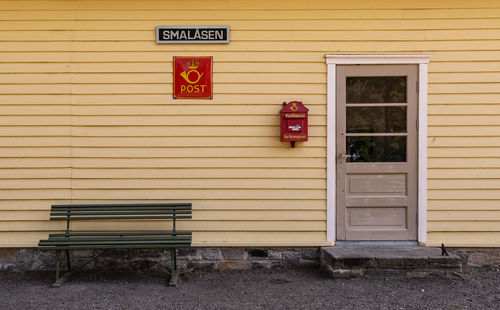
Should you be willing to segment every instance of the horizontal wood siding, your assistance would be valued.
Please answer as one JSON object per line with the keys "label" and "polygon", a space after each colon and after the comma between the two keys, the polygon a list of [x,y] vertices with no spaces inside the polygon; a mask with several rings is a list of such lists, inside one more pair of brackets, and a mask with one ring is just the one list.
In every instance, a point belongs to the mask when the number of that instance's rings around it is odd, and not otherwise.
{"label": "horizontal wood siding", "polygon": [[[49,232],[62,229],[61,223],[49,223],[48,211],[52,203],[164,201],[193,201],[193,220],[180,223],[180,227],[194,231],[194,245],[326,245],[326,67],[324,54],[377,53],[423,53],[432,55],[429,67],[428,208],[429,245],[500,246],[500,5],[497,1],[433,0],[411,1],[280,1],[276,0],[200,1],[0,1],[0,246],[33,246]],[[172,100],[172,60],[174,56],[214,56],[214,100]],[[158,25],[230,25],[232,42],[227,45],[157,45],[154,41],[154,28]],[[279,142],[279,111],[282,101],[302,100],[310,110],[310,140],[292,149],[288,144]],[[134,229],[159,229],[160,223],[132,223]],[[96,223],[80,224],[81,229],[95,229]],[[114,226],[129,227],[130,222]]]}

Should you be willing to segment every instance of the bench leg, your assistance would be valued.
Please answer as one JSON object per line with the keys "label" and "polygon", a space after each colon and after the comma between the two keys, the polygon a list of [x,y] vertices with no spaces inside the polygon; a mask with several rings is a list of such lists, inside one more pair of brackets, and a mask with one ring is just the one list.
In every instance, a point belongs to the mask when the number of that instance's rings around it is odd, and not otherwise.
{"label": "bench leg", "polygon": [[176,252],[176,248],[172,248],[171,250],[170,248],[171,264],[171,276],[170,280],[168,284],[170,286],[177,286],[177,282],[179,274],[179,272],[177,268],[177,261]]}
{"label": "bench leg", "polygon": [[69,249],[68,249],[65,251],[66,255],[67,267],[68,271],[71,271],[72,267],[71,269],[70,254]]}
{"label": "bench leg", "polygon": [[60,250],[56,250],[56,282],[54,283],[58,283],[59,282],[60,274]]}
{"label": "bench leg", "polygon": [[52,286],[55,287],[60,287],[69,277],[73,272],[71,271],[71,267],[69,255],[69,250],[65,251],[67,263],[67,272],[61,277],[60,275],[61,271],[61,254],[62,250],[56,250],[56,280]]}
{"label": "bench leg", "polygon": [[70,271],[66,273],[61,277],[55,277],[57,278],[55,283],[51,286],[54,287],[60,287],[74,272],[72,271]]}
{"label": "bench leg", "polygon": [[52,286],[55,287],[60,287],[69,277],[73,272],[71,272],[71,267],[69,259],[69,250],[66,250],[66,255],[68,266],[68,270],[62,277],[60,276],[61,262],[61,254],[62,250],[56,250],[56,280]]}
{"label": "bench leg", "polygon": [[[60,254],[61,250],[56,250],[56,282],[51,286],[55,287],[59,287],[73,274],[81,270],[88,264],[109,251],[109,249],[106,249],[83,264],[75,269],[71,269],[70,265],[69,267],[68,265],[68,272],[66,272],[61,278],[60,275]],[[67,256],[69,259],[69,255],[67,252]]]}

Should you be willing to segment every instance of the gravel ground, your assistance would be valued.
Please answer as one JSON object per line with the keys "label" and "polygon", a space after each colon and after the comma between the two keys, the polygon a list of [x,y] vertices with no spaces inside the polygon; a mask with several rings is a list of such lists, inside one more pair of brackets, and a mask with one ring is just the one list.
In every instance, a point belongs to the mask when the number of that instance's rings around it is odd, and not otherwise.
{"label": "gravel ground", "polygon": [[496,268],[468,270],[460,277],[446,278],[434,277],[422,279],[329,279],[318,268],[304,269],[291,269],[234,271],[230,272],[191,272],[181,275],[181,280],[177,288],[165,286],[166,274],[155,271],[139,272],[130,271],[98,273],[94,271],[80,272],[60,288],[50,288],[55,273],[41,272],[17,273],[11,272],[0,272],[0,309],[178,309],[378,309],[500,309],[500,271]]}

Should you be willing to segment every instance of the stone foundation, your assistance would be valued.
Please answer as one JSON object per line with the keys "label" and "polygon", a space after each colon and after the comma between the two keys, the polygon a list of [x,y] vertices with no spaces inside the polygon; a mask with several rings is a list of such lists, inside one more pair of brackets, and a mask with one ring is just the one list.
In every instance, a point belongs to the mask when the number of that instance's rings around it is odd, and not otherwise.
{"label": "stone foundation", "polygon": [[454,248],[449,251],[461,257],[463,265],[469,267],[475,268],[480,267],[485,267],[500,268],[500,248]]}
{"label": "stone foundation", "polygon": [[[186,270],[196,269],[215,270],[234,270],[283,267],[288,266],[319,266],[319,248],[231,248],[181,248],[177,250],[178,268]],[[145,249],[135,250],[135,253],[126,249],[110,250],[96,259],[91,263],[85,266],[85,269],[145,269],[156,268],[156,263],[167,268],[171,267],[169,250]],[[5,249],[0,249],[0,270],[15,270],[19,271],[42,270],[55,270],[55,250],[23,249]],[[70,253],[72,266],[79,266],[103,251],[101,250],[71,250]],[[65,258],[63,254],[61,259],[65,264]]]}
{"label": "stone foundation", "polygon": [[[320,248],[316,247],[286,248],[250,248],[228,247],[226,248],[196,248],[178,249],[178,267],[185,270],[197,269],[216,270],[233,270],[282,267],[289,266],[320,266]],[[169,250],[153,250],[147,249],[137,250],[137,255],[124,249],[111,250],[86,266],[85,269],[143,269],[156,268],[155,263],[169,268],[170,264]],[[35,248],[22,249],[6,248],[0,248],[0,271],[15,270],[19,271],[40,270],[55,270],[55,250],[39,250]],[[448,249],[450,253],[454,253],[462,258],[462,267],[487,267],[500,268],[500,248],[457,248]],[[97,250],[74,250],[70,253],[73,266],[79,266],[101,252]],[[65,261],[64,254],[61,260]]]}

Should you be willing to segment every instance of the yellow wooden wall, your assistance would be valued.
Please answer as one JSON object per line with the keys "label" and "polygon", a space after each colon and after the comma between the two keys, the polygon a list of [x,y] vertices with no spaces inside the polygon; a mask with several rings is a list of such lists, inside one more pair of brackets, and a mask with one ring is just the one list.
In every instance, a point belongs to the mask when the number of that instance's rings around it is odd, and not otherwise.
{"label": "yellow wooden wall", "polygon": [[[326,67],[324,54],[345,53],[424,53],[432,55],[429,70],[429,149],[428,212],[429,244],[500,246],[500,3],[496,1],[433,0],[339,1],[218,0],[204,1],[4,1],[0,1],[0,246],[32,246],[49,232],[63,227],[48,221],[48,210],[53,203],[161,201],[193,201],[194,219],[180,227],[194,230],[194,245],[325,245],[326,241]],[[172,100],[172,60],[174,56],[214,56],[214,100]],[[227,45],[156,45],[154,29],[158,25],[230,25],[232,42]],[[282,101],[301,100],[310,108],[310,140],[292,150],[288,144],[279,142],[279,111]],[[93,223],[85,223],[81,228],[93,229]],[[158,223],[147,226],[158,230]]]}

